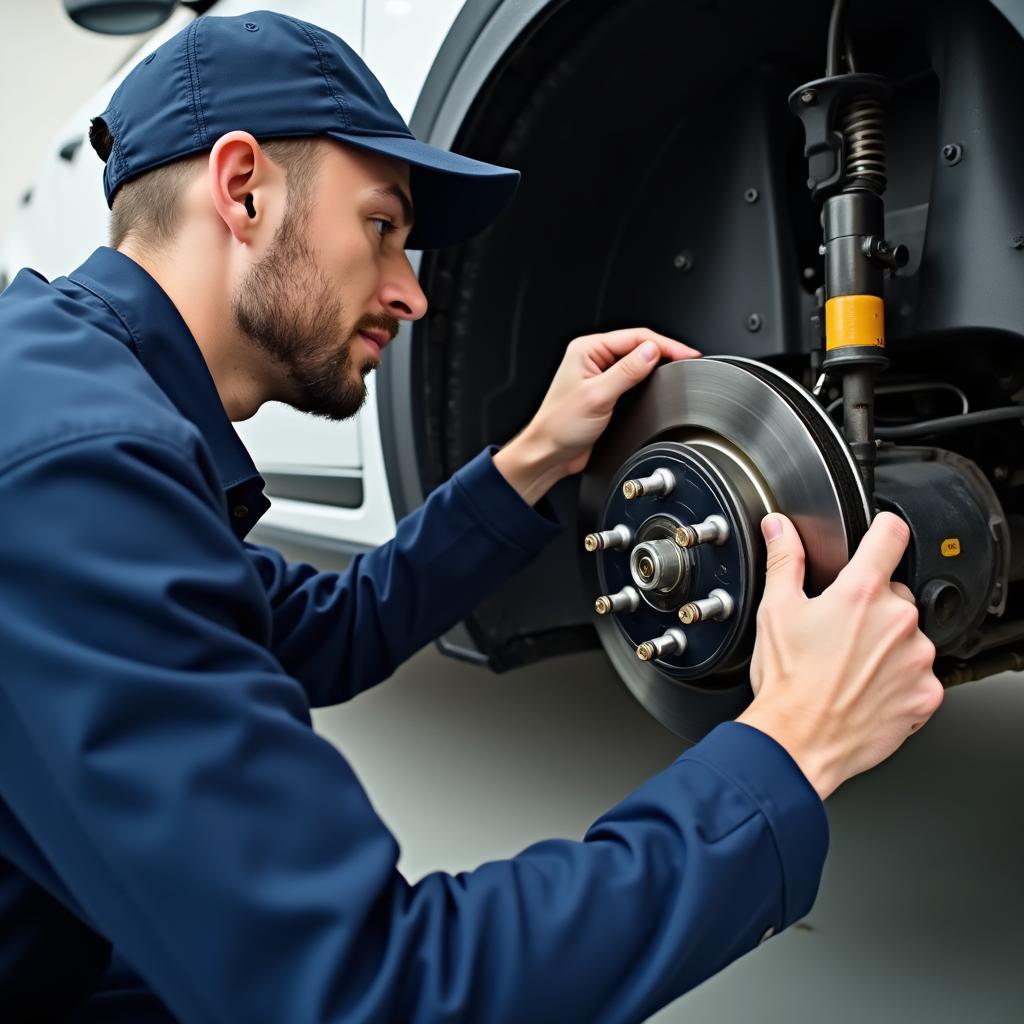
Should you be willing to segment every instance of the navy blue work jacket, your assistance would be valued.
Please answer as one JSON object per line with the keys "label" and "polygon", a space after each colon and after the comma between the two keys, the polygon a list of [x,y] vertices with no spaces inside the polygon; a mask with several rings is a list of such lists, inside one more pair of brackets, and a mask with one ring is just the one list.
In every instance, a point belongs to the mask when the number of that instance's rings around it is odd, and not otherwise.
{"label": "navy blue work jacket", "polygon": [[257,472],[229,423],[196,343],[166,293],[128,256],[101,248],[76,272],[51,282],[22,270],[0,302],[0,1019],[173,1020],[198,1024],[445,1021],[512,1022],[636,1022],[806,913],[815,897],[828,839],[823,805],[787,753],[761,732],[732,722],[719,728],[593,824],[582,841],[546,841],[457,877],[437,872],[412,885],[397,872],[398,847],[342,755],[311,729],[309,707],[344,701],[387,677],[402,660],[465,615],[484,594],[536,554],[557,528],[515,494],[484,451],[402,522],[393,541],[355,560],[346,573],[318,572],[243,539],[267,506]]}

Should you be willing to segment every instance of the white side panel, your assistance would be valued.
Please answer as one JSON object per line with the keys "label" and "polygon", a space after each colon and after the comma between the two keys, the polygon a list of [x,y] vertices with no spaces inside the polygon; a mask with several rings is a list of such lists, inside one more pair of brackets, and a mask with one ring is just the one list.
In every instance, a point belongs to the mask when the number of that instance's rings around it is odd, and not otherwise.
{"label": "white side panel", "polygon": [[368,0],[366,15],[364,59],[383,84],[390,98],[404,118],[408,122],[436,55],[463,5],[465,0]]}
{"label": "white side panel", "polygon": [[282,403],[273,402],[265,404],[252,419],[236,424],[236,429],[246,447],[257,461],[260,468],[269,468],[272,464],[277,471],[286,470],[289,464],[308,466],[356,468],[362,464],[358,433],[358,419],[366,413],[360,413],[360,417],[340,423],[334,423],[301,413]]}
{"label": "white side panel", "polygon": [[[19,205],[12,216],[9,229],[0,247],[0,265],[12,278],[21,267],[31,267],[51,280],[74,269],[97,247],[107,242],[109,216],[102,190],[102,164],[89,145],[87,135],[90,119],[104,110],[115,88],[137,62],[193,19],[190,11],[180,7],[170,20],[135,52],[109,81],[85,99],[53,134],[31,184],[32,197],[30,205]],[[61,159],[58,154],[64,144],[78,137],[83,141],[72,163]]]}
{"label": "white side panel", "polygon": [[261,522],[271,526],[290,530],[314,537],[324,537],[375,547],[391,538],[395,531],[395,523],[384,465],[378,423],[375,375],[367,376],[368,400],[358,418],[362,444],[364,501],[361,508],[352,510],[283,499],[273,499],[272,507]]}

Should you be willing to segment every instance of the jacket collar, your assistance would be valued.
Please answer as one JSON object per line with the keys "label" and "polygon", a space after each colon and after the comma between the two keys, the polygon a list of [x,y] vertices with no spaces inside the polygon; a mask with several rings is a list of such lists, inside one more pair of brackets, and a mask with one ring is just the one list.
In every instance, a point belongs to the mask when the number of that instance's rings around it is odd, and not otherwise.
{"label": "jacket collar", "polygon": [[171,299],[142,267],[125,254],[108,247],[99,247],[68,279],[96,295],[109,306],[127,333],[126,341],[150,375],[179,411],[198,428],[213,456],[231,511],[231,522],[236,533],[243,537],[270,505],[262,493],[264,482],[227,416],[198,344]]}

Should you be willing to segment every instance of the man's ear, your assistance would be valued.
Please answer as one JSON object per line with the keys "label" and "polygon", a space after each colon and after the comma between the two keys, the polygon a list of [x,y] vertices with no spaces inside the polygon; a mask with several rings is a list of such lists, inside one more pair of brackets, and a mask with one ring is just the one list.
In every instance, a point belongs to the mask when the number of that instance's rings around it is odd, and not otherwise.
{"label": "man's ear", "polygon": [[210,151],[208,180],[213,204],[223,222],[236,240],[244,244],[251,244],[265,232],[268,224],[277,226],[276,209],[286,197],[283,176],[263,152],[257,140],[245,131],[234,131],[220,137]]}

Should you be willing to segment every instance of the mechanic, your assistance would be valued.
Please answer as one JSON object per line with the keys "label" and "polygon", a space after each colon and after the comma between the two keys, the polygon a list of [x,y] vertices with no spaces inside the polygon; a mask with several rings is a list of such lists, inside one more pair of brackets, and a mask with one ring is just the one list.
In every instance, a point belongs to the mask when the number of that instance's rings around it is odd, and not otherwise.
{"label": "mechanic", "polygon": [[517,174],[416,142],[361,59],[336,36],[297,20],[263,12],[232,18],[201,17],[138,64],[92,128],[112,212],[112,242],[55,282],[24,269],[0,299],[0,508],[3,512],[0,710],[0,1017],[6,1020],[253,1022],[639,1021],[808,912],[815,896],[828,842],[822,800],[847,778],[883,760],[940,705],[942,693],[909,591],[889,581],[909,538],[898,518],[880,514],[836,584],[814,600],[802,593],[803,550],[791,522],[767,516],[768,573],[751,673],[755,699],[737,722],[723,724],[597,821],[582,841],[549,841],[457,877],[436,873],[412,886],[397,872],[398,848],[342,756],[311,729],[309,707],[343,702],[378,682],[523,565],[557,532],[542,497],[556,481],[583,468],[619,397],[659,363],[698,354],[647,329],[620,330],[573,340],[534,419],[502,449],[483,451],[399,525],[395,538],[336,575],[293,563],[244,539],[268,506],[258,474],[231,426],[273,399],[334,419],[354,415],[365,397],[364,379],[401,323],[422,318],[428,306],[404,250],[459,243],[492,222],[511,199]]}

